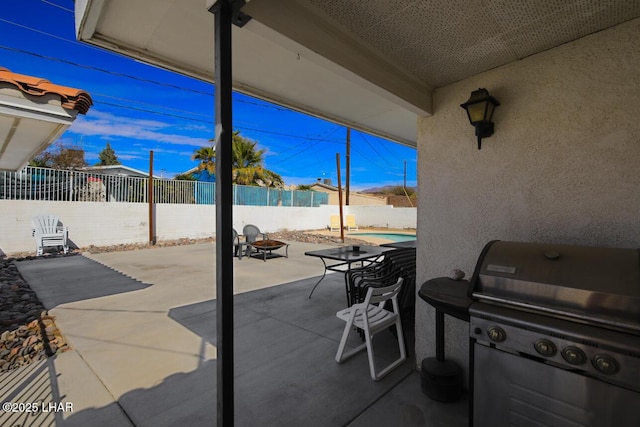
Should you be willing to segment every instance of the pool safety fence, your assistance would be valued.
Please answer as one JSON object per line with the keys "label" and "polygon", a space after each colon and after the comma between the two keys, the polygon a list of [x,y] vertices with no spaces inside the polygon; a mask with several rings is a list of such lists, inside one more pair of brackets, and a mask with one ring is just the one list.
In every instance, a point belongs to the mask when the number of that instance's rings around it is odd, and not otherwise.
{"label": "pool safety fence", "polygon": [[[103,202],[148,203],[149,178],[131,176],[90,173],[81,171],[43,168],[29,166],[17,172],[0,171],[0,199],[13,200],[40,200],[63,201]],[[315,207],[328,203],[328,194],[312,191],[288,190],[277,188],[237,185],[233,184],[233,205],[272,206]],[[153,177],[153,203],[190,204],[215,204],[216,183],[212,182],[173,180]]]}

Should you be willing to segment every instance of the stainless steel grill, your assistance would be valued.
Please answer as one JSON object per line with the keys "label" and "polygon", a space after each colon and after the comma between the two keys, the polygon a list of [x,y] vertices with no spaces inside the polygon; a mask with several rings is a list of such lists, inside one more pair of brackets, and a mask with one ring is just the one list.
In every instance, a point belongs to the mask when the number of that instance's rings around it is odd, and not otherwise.
{"label": "stainless steel grill", "polygon": [[480,256],[471,284],[473,303],[470,308],[472,421],[475,426],[521,425],[550,426],[636,426],[640,417],[640,251],[633,249],[601,248],[581,246],[496,241],[488,244]]}

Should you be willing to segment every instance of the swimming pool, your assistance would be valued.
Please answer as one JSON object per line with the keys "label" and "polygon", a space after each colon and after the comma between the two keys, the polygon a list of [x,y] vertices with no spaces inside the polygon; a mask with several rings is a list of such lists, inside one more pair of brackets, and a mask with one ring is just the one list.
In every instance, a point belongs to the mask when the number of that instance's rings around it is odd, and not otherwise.
{"label": "swimming pool", "polygon": [[366,236],[379,238],[393,241],[394,242],[400,242],[413,240],[417,239],[415,234],[390,233],[372,232],[369,233],[356,233],[350,234],[351,237]]}

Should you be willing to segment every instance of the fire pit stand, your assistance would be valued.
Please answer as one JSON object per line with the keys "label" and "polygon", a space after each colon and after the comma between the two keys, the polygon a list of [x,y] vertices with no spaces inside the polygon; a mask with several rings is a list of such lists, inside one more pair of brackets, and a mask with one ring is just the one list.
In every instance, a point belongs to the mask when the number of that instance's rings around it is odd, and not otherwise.
{"label": "fire pit stand", "polygon": [[250,257],[253,248],[259,253],[258,255],[266,262],[267,258],[278,256],[283,256],[281,255],[273,254],[272,252],[281,248],[285,247],[285,253],[284,257],[288,257],[288,250],[289,244],[280,241],[272,240],[261,240],[248,244],[247,253]]}

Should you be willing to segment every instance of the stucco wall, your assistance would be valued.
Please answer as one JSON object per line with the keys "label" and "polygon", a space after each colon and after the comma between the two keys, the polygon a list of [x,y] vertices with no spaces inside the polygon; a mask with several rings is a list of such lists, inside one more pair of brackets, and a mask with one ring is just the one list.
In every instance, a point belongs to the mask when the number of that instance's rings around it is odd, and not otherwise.
{"label": "stucco wall", "polygon": [[[418,120],[419,185],[418,232],[418,286],[428,279],[446,275],[454,268],[462,268],[470,277],[481,249],[489,240],[543,241],[618,247],[640,247],[640,99],[640,19],[616,27],[437,90],[434,97],[435,115]],[[482,149],[478,152],[474,131],[460,105],[479,87],[487,88],[501,103],[494,114],[495,134],[483,141]],[[416,341],[417,361],[435,354],[434,310],[418,299]],[[467,367],[468,324],[447,317],[447,356]]]}
{"label": "stucco wall", "polygon": [[345,208],[345,212],[355,215],[357,227],[364,226],[401,229],[406,228],[415,228],[417,219],[417,208],[396,208],[390,205],[378,206],[361,206],[351,205]]}
{"label": "stucco wall", "polygon": [[[47,213],[58,215],[60,219],[69,229],[69,237],[75,247],[102,246],[129,243],[144,243],[149,241],[148,205],[104,202],[64,202],[0,200],[0,253],[10,254],[35,250],[35,244],[31,234],[31,217]],[[239,233],[246,224],[256,224],[264,233],[282,230],[307,230],[322,229],[329,226],[331,214],[338,214],[338,206],[323,205],[318,207],[238,206],[233,209],[233,225]],[[183,238],[203,238],[215,235],[215,205],[157,204],[155,211],[157,240],[171,240]],[[416,209],[395,209],[390,206],[373,206],[369,207],[345,207],[345,213],[354,213],[359,226],[368,226],[384,224],[399,228],[415,228],[416,218]]]}

